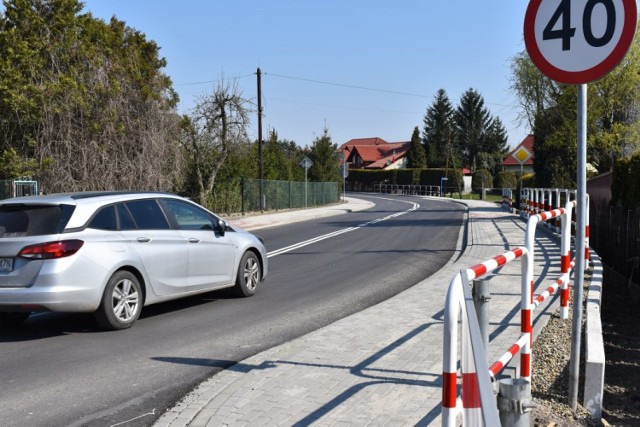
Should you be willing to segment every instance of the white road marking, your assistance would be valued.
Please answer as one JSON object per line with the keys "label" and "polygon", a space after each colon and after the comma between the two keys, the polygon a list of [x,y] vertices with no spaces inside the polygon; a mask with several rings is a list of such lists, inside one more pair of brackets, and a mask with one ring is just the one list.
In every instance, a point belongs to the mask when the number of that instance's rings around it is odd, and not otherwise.
{"label": "white road marking", "polygon": [[417,210],[420,206],[418,203],[386,198],[376,197],[380,199],[387,200],[400,201],[404,203],[409,203],[413,206],[405,211],[395,213],[382,218],[380,218],[363,223],[355,227],[351,227],[347,228],[323,235],[276,250],[270,252],[266,255],[269,258],[289,252],[312,244],[317,242],[331,238],[369,226],[391,219],[398,217]]}

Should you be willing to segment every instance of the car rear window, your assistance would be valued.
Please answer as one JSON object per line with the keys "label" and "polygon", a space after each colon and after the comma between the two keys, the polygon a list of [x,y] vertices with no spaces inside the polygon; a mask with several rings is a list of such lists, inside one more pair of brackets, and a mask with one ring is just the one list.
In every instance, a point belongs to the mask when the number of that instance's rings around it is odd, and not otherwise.
{"label": "car rear window", "polygon": [[74,206],[64,205],[58,205],[54,206],[48,205],[5,205],[0,207],[0,238],[57,234],[63,231],[74,209]]}

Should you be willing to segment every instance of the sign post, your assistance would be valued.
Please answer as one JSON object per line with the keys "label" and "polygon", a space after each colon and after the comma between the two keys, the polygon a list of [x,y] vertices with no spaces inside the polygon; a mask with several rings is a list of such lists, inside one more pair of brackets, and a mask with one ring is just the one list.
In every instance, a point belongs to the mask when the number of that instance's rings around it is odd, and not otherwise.
{"label": "sign post", "polygon": [[309,168],[312,167],[313,163],[307,156],[304,156],[304,157],[299,164],[300,167],[304,168],[305,172],[305,208],[307,208],[307,173]]}
{"label": "sign post", "polygon": [[521,172],[519,181],[520,183],[520,189],[522,189],[523,166],[533,155],[525,148],[521,146],[511,156],[520,164],[520,168]]}
{"label": "sign post", "polygon": [[346,178],[347,178],[349,174],[349,169],[348,171],[346,160],[343,155],[342,165],[341,163],[340,170],[340,174],[343,180],[343,203],[346,203]]}
{"label": "sign post", "polygon": [[441,177],[440,183],[441,181],[440,190],[440,197],[444,197],[444,196],[446,193],[446,191],[444,191],[444,182],[448,180],[448,177]]}
{"label": "sign post", "polygon": [[570,363],[569,404],[574,411],[577,407],[579,375],[584,271],[585,266],[586,210],[586,174],[587,83],[603,76],[613,69],[623,58],[631,45],[635,34],[637,18],[636,0],[587,0],[583,1],[561,0],[531,0],[527,8],[524,25],[525,44],[531,60],[547,77],[562,83],[578,85],[577,114],[577,136],[578,140],[577,161],[577,196],[576,267],[572,331],[572,354]]}

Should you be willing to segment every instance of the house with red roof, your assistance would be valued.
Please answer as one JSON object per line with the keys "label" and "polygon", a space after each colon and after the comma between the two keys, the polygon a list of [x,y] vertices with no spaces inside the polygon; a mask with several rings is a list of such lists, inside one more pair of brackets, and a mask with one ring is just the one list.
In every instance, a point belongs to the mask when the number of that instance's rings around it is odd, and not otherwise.
{"label": "house with red roof", "polygon": [[390,143],[381,138],[374,137],[372,138],[365,138],[353,139],[340,146],[338,150],[343,152],[349,169],[370,169],[385,170],[406,168],[407,164],[407,155],[411,146],[411,141]]}
{"label": "house with red roof", "polygon": [[[521,169],[523,173],[533,173],[534,169],[533,168],[535,159],[534,144],[534,136],[530,134],[524,138],[522,142],[511,151],[506,157],[502,163],[502,165],[506,171],[510,171],[516,173],[520,173]],[[519,159],[524,161],[522,168]]]}

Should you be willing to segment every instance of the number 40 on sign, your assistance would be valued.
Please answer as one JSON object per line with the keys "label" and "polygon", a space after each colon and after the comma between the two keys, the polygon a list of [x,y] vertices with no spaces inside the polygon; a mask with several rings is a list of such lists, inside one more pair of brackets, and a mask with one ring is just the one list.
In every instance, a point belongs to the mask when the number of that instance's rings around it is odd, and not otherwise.
{"label": "number 40 on sign", "polygon": [[625,55],[631,45],[635,33],[637,18],[636,0],[530,0],[525,17],[524,33],[527,50],[534,64],[546,75],[552,79],[563,83],[574,84],[586,83],[601,77],[613,69]]}

